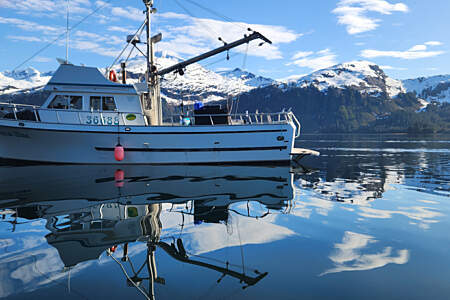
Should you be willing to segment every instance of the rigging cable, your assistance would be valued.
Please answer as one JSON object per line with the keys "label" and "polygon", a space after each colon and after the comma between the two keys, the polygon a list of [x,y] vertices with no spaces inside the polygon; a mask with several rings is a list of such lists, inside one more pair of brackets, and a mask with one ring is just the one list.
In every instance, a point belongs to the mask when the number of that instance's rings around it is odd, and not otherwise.
{"label": "rigging cable", "polygon": [[247,28],[241,25],[236,21],[231,18],[228,17],[215,11],[196,2],[191,0],[185,0],[185,1],[190,3],[201,8],[202,9],[232,24],[241,28],[244,28],[246,31],[247,29]]}
{"label": "rigging cable", "polygon": [[[188,71],[192,72],[195,71],[200,70],[209,66],[219,63],[223,61],[228,60],[228,58],[223,58],[219,59],[207,64],[203,64],[203,65],[198,63],[200,66],[195,67],[195,66]],[[230,58],[243,54],[241,53],[233,53],[228,57]]]}
{"label": "rigging cable", "polygon": [[[247,58],[248,54],[249,44],[248,42],[246,45],[246,50],[244,55],[243,62],[242,70],[245,71]],[[235,112],[237,115],[238,111],[239,103],[241,93],[239,93],[236,100],[236,108]],[[233,102],[232,103],[233,105]]]}
{"label": "rigging cable", "polygon": [[[119,59],[125,51],[130,44],[135,40],[135,38],[141,34],[144,28],[147,23],[147,21],[144,21],[136,32],[131,40],[130,40],[125,47],[116,58],[113,62],[110,67],[106,69],[106,75],[109,71]],[[135,46],[138,50],[137,46]],[[130,54],[131,56],[131,51]]]}
{"label": "rigging cable", "polygon": [[107,6],[113,0],[106,0],[102,5],[98,7],[69,29],[68,32],[64,32],[59,35],[53,40],[43,47],[37,51],[29,58],[14,68],[13,71],[15,71],[26,63],[28,62],[44,51],[60,39],[70,32],[75,32],[74,29],[84,22],[87,19],[91,16],[96,13],[101,9]]}
{"label": "rigging cable", "polygon": [[[50,282],[57,283],[55,284],[59,285],[63,287],[66,287],[66,285],[65,285],[53,278],[51,276],[44,273],[38,268],[37,263],[38,261],[35,254],[32,253],[30,254],[34,261],[34,269],[43,276]],[[71,291],[72,292],[81,298],[85,299],[89,299],[88,297],[84,295],[80,292],[72,288]]]}
{"label": "rigging cable", "polygon": [[174,0],[175,3],[181,8],[191,17],[196,19],[202,23],[205,27],[212,31],[218,36],[221,36],[215,30],[206,24],[205,20],[202,19],[197,17],[190,11],[177,0]]}
{"label": "rigging cable", "polygon": [[239,223],[238,225],[239,221],[237,218],[237,222],[235,222],[236,227],[238,234],[238,235],[240,246],[241,257],[242,265],[243,274],[245,275],[245,271],[244,256],[243,250],[241,236],[240,237]]}

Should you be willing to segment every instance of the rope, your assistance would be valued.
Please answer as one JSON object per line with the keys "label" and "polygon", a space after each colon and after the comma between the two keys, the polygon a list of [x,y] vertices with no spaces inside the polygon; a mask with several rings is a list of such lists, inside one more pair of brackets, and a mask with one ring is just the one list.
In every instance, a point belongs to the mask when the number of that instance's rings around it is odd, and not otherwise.
{"label": "rope", "polygon": [[[249,44],[248,42],[246,45],[246,50],[244,56],[242,68],[243,71],[245,71],[247,58],[248,54]],[[238,113],[238,109],[240,98],[241,93],[239,93],[236,100],[236,109],[235,113],[237,114]]]}
{"label": "rope", "polygon": [[151,300],[151,299],[142,289],[137,286],[131,278],[130,278],[125,269],[119,261],[111,254],[110,257],[119,265],[127,279],[143,294],[146,299]]}
{"label": "rope", "polygon": [[[44,273],[42,273],[39,269],[37,265],[37,260],[36,255],[35,255],[31,253],[30,255],[33,257],[34,262],[34,266],[35,270],[50,281],[55,283],[65,288],[67,286],[53,279],[49,276]],[[77,291],[72,288],[71,290],[77,295],[82,298],[86,299],[90,299],[89,298]]]}
{"label": "rope", "polygon": [[14,68],[13,71],[15,71],[22,66],[31,60],[44,51],[60,39],[70,32],[77,32],[74,29],[84,22],[87,19],[101,9],[107,6],[112,0],[106,0],[102,5],[98,7],[93,11],[69,29],[59,35],[53,40],[45,46],[40,49],[34,53],[31,57],[27,59],[23,62]]}
{"label": "rope", "polygon": [[242,244],[240,233],[239,227],[238,224],[239,222],[234,223],[236,224],[236,228],[238,233],[238,235],[240,246],[241,257],[242,265],[243,274],[245,274],[245,271],[244,256]]}

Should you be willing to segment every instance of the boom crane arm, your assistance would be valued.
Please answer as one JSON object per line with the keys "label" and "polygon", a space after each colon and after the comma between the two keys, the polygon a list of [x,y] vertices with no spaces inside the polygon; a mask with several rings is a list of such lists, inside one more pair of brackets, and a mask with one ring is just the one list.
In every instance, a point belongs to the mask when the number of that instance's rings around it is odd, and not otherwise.
{"label": "boom crane arm", "polygon": [[176,71],[183,75],[183,69],[188,66],[199,61],[210,57],[220,53],[236,47],[249,42],[256,39],[260,39],[267,43],[272,44],[272,42],[264,36],[258,32],[254,32],[249,35],[247,35],[243,38],[234,42],[225,45],[195,57],[179,63],[167,68],[160,71],[156,72],[156,75],[162,76],[171,72]]}

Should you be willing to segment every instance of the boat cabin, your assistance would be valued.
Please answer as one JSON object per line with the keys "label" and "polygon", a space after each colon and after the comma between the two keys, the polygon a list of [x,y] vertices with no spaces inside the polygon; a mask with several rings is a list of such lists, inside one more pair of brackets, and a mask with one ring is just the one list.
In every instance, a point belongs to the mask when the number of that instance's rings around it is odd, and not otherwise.
{"label": "boat cabin", "polygon": [[39,117],[41,122],[89,125],[147,125],[147,120],[144,116],[140,97],[133,85],[129,85],[117,83],[107,80],[100,72],[97,68],[69,65],[71,64],[61,64],[45,88],[45,90],[51,92],[50,95],[44,103],[38,110]]}

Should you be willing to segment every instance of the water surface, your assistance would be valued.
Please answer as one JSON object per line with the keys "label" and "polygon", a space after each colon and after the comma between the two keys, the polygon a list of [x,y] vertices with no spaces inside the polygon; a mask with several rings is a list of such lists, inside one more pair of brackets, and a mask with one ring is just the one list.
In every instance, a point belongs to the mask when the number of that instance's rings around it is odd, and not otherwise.
{"label": "water surface", "polygon": [[129,298],[182,299],[332,299],[340,298],[371,299],[447,299],[450,294],[450,234],[450,136],[304,135],[296,146],[321,151],[321,157],[305,158],[296,166],[129,166],[119,168],[112,166],[0,166],[0,296],[10,299],[61,298],[70,299]]}

